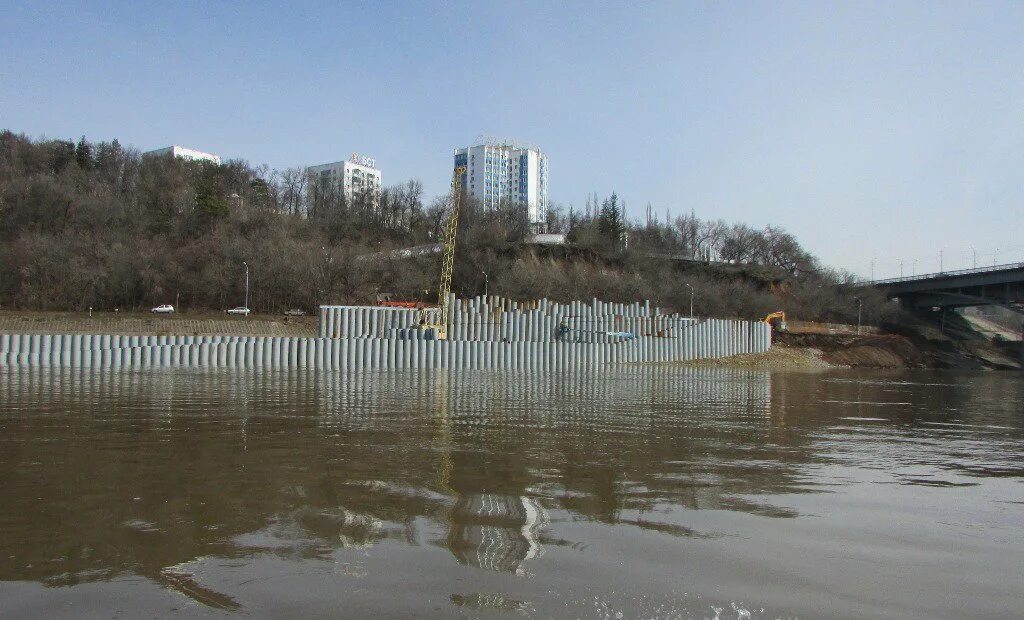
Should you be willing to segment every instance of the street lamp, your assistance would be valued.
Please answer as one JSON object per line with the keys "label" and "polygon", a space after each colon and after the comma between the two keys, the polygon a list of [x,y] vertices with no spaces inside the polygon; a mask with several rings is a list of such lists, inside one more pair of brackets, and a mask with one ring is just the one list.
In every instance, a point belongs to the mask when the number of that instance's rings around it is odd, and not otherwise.
{"label": "street lamp", "polygon": [[244,307],[247,311],[249,308],[249,269],[246,261],[242,261],[245,268],[245,300]]}
{"label": "street lamp", "polygon": [[691,320],[694,316],[693,310],[694,302],[694,289],[692,285],[684,282],[685,285],[689,288],[691,293],[690,306],[690,310],[689,314]]}

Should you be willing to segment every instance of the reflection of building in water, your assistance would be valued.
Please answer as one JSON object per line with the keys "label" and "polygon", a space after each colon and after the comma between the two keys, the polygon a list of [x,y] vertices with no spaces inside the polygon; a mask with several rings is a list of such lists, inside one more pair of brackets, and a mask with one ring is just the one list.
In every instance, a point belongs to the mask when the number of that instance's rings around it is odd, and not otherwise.
{"label": "reflection of building in water", "polygon": [[[460,563],[489,570],[523,573],[523,562],[539,555],[542,549],[538,541],[538,530],[548,519],[545,509],[533,499],[522,495],[526,483],[522,475],[506,475],[500,480],[485,480],[481,475],[494,468],[506,472],[521,470],[525,462],[524,455],[513,446],[501,441],[490,442],[491,455],[483,457],[476,453],[463,454],[461,458],[452,458],[456,439],[452,434],[453,424],[460,419],[452,414],[448,374],[437,375],[435,382],[434,404],[436,408],[434,439],[439,458],[437,466],[437,485],[441,491],[454,497],[455,503],[448,512],[449,528],[445,544]],[[506,493],[493,492],[495,483]],[[492,492],[482,492],[486,487]]]}
{"label": "reflection of building in water", "polygon": [[539,529],[548,521],[547,511],[535,500],[529,497],[485,493],[459,497],[451,513],[452,524],[447,539],[447,545],[460,563],[490,570],[522,573],[524,561],[540,556],[542,547],[538,540]]}
{"label": "reflection of building in water", "polygon": [[[0,541],[0,578],[48,579],[56,584],[105,578],[127,571],[161,579],[159,570],[228,548],[243,554],[259,548],[285,557],[320,558],[334,548],[359,547],[387,539],[419,544],[425,522],[459,562],[489,570],[526,571],[546,537],[547,510],[613,523],[631,519],[639,527],[668,529],[646,517],[639,519],[624,511],[651,510],[668,505],[714,507],[744,495],[791,491],[799,482],[799,465],[812,457],[816,445],[799,429],[762,446],[771,386],[768,374],[712,369],[637,367],[604,372],[533,373],[482,371],[407,371],[351,374],[298,371],[227,372],[214,370],[151,373],[88,370],[0,369],[0,434],[20,449],[0,453],[0,469],[8,473],[0,517],[13,534]],[[192,507],[201,505],[217,527],[195,529]],[[746,437],[757,447],[737,461],[734,447]],[[123,489],[134,489],[144,499],[122,507]],[[50,441],[62,441],[59,459],[47,452]],[[60,562],[48,555],[53,548],[70,549]],[[70,520],[53,516],[70,512],[88,517]],[[27,461],[46,462],[44,467],[23,467]]]}

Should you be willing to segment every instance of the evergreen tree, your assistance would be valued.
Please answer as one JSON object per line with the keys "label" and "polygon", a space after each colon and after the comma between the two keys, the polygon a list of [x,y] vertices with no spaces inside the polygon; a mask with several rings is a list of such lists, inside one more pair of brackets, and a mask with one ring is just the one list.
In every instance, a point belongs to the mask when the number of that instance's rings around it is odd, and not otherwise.
{"label": "evergreen tree", "polygon": [[93,147],[86,141],[84,136],[82,136],[79,141],[75,150],[75,160],[79,167],[83,169],[91,169],[93,162]]}
{"label": "evergreen tree", "polygon": [[603,237],[612,244],[617,245],[622,241],[625,230],[625,226],[622,212],[617,194],[613,192],[610,198],[605,200],[602,204],[598,220],[598,230]]}

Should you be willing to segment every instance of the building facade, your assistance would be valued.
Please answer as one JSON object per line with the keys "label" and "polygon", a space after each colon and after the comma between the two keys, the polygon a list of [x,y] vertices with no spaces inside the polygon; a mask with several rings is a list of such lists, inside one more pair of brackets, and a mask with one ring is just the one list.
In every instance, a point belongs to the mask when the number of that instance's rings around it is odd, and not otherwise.
{"label": "building facade", "polygon": [[542,224],[546,219],[548,204],[548,168],[547,157],[537,148],[512,141],[489,139],[479,145],[454,150],[454,168],[466,167],[461,182],[468,195],[478,200],[486,208],[495,208],[504,203],[519,204],[525,208],[531,224]]}
{"label": "building facade", "polygon": [[314,185],[320,187],[341,187],[345,193],[346,199],[350,200],[356,196],[368,191],[376,203],[380,196],[382,185],[382,175],[374,159],[354,153],[348,160],[307,167],[306,171]]}
{"label": "building facade", "polygon": [[207,161],[219,165],[221,164],[221,158],[217,155],[175,145],[172,146],[154,150],[143,153],[143,156],[164,156],[169,155],[173,157],[194,161]]}

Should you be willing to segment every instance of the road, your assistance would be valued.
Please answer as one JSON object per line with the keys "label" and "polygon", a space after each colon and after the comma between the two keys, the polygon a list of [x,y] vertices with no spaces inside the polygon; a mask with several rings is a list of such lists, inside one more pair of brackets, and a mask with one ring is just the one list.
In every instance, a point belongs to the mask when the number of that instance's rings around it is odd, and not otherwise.
{"label": "road", "polygon": [[132,313],[94,312],[92,318],[86,313],[69,312],[0,311],[0,333],[96,334],[151,335],[233,335],[286,336],[309,337],[317,335],[317,320],[316,316],[286,317],[279,315],[252,315],[248,317],[229,316],[222,313],[196,313],[165,315],[147,313]]}

